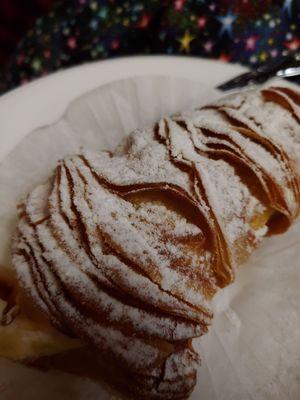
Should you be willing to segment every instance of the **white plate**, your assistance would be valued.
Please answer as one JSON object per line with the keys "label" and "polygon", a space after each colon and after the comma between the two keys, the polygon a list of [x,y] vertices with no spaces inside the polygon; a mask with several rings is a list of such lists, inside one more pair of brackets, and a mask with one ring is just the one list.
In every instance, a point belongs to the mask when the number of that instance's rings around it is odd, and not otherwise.
{"label": "white plate", "polygon": [[83,94],[106,83],[130,77],[142,75],[164,75],[175,77],[188,78],[213,87],[245,70],[245,68],[238,65],[226,64],[226,63],[196,58],[165,56],[141,56],[115,59],[87,64],[69,69],[53,74],[12,91],[0,97],[0,129],[1,135],[0,160],[29,132],[41,126],[53,123],[62,115],[71,101]]}
{"label": "white plate", "polygon": [[[298,267],[300,227],[298,222],[285,236],[267,240],[262,248],[256,252],[246,267],[242,268],[235,283],[221,292],[216,301],[217,308],[214,323],[209,334],[201,339],[200,350],[203,361],[197,386],[190,400],[298,400],[300,388],[300,355],[297,350],[300,337],[299,285],[300,271]],[[26,134],[40,126],[51,124],[48,128],[36,130],[35,135],[51,132],[57,137],[48,153],[53,157],[52,147],[62,152],[59,143],[61,123],[53,124],[65,111],[70,102],[82,94],[102,84],[136,75],[161,75],[186,78],[199,82],[199,87],[192,82],[178,80],[177,99],[181,107],[185,107],[184,96],[194,91],[204,92],[201,84],[213,86],[242,71],[240,67],[204,60],[173,57],[137,57],[92,64],[62,72],[36,82],[8,94],[0,99],[0,125],[2,140],[0,151],[0,160],[24,138]],[[0,362],[0,398],[4,400],[21,398],[28,400],[36,400],[42,398],[68,400],[96,399],[107,400],[107,394],[97,385],[88,383],[67,375],[53,373],[45,374],[6,362]],[[105,120],[109,99],[109,86],[85,96],[73,104],[63,118],[80,132],[96,131],[89,123],[88,115],[78,111],[86,100],[90,105],[101,104],[102,114],[96,109],[99,122],[104,129],[108,122],[119,131],[114,123],[123,123],[110,112],[111,121]],[[165,99],[164,85],[168,86],[168,79],[147,79],[147,83],[140,92],[137,104],[145,108],[145,91],[155,102],[156,108],[161,109],[157,96]],[[128,115],[132,115],[136,107],[123,100],[131,97],[121,95],[128,85],[120,83],[112,86],[120,87],[119,99]],[[43,151],[35,157],[44,164]],[[165,105],[173,107],[172,96]],[[29,173],[21,162],[22,174]],[[280,253],[280,257],[274,256],[274,248]],[[16,179],[10,186],[20,186]],[[4,381],[5,388],[1,394],[1,385]],[[30,162],[31,153],[24,161]],[[36,173],[42,173],[37,166]],[[164,108],[162,112],[171,112]],[[9,159],[13,161],[10,153]]]}

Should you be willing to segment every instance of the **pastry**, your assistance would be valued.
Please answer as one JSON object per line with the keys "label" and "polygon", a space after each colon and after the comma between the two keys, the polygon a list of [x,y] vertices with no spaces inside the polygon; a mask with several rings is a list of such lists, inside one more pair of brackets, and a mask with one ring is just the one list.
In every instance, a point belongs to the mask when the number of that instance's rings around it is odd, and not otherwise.
{"label": "pastry", "polygon": [[[280,86],[232,94],[201,109],[163,118],[153,127],[134,132],[113,153],[84,151],[78,155],[67,157],[59,163],[49,180],[36,187],[19,205],[19,222],[12,243],[12,262],[17,278],[2,278],[0,290],[4,304],[0,339],[10,337],[10,342],[0,348],[0,355],[34,365],[65,369],[97,379],[98,371],[106,370],[107,377],[124,393],[136,399],[187,400],[196,382],[196,372],[200,359],[192,345],[192,339],[206,333],[213,318],[210,302],[217,290],[233,282],[237,266],[244,262],[265,236],[284,232],[299,214],[300,144],[300,92]],[[80,368],[68,367],[68,357],[72,360],[86,360],[86,366],[78,361]],[[19,338],[23,335],[28,336],[27,347],[22,346]],[[44,335],[40,341],[34,334],[38,331]]]}

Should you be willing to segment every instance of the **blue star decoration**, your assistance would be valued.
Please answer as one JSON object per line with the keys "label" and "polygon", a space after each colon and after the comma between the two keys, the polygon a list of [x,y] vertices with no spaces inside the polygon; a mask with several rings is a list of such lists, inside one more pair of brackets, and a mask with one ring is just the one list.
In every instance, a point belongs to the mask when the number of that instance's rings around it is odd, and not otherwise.
{"label": "blue star decoration", "polygon": [[283,12],[287,12],[288,16],[291,17],[292,11],[292,6],[293,0],[285,0],[284,4],[283,5]]}
{"label": "blue star decoration", "polygon": [[232,37],[232,32],[233,24],[237,18],[237,16],[233,14],[231,10],[229,10],[226,15],[222,16],[218,16],[214,17],[221,23],[221,28],[219,34],[219,36],[221,36],[226,33],[231,37]]}

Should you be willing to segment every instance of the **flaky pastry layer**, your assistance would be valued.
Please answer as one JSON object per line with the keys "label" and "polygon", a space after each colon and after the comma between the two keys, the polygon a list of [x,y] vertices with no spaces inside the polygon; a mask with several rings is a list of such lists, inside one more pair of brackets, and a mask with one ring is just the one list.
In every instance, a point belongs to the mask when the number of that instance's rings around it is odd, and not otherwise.
{"label": "flaky pastry layer", "polygon": [[119,146],[114,153],[84,151],[61,161],[48,181],[34,189],[19,207],[19,223],[12,247],[12,259],[22,289],[57,330],[94,348],[127,378],[119,380],[126,391],[141,399],[186,399],[194,388],[199,357],[192,347],[192,339],[206,333],[213,317],[210,302],[216,291],[234,281],[236,267],[248,257],[267,234],[284,232],[299,214],[300,94],[290,88],[270,87],[229,96],[199,110],[163,118],[154,127],[132,133],[126,142]]}

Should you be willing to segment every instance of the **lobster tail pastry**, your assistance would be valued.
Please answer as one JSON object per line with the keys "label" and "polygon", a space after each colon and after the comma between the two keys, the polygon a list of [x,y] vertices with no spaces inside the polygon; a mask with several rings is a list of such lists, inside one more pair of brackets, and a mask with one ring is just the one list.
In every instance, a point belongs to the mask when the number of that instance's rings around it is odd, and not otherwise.
{"label": "lobster tail pastry", "polygon": [[291,88],[271,87],[230,95],[203,108],[163,118],[152,127],[134,132],[113,153],[85,151],[61,160],[49,180],[35,188],[20,205],[18,227],[12,243],[12,260],[22,291],[61,335],[75,338],[96,351],[97,357],[110,360],[121,389],[138,399],[187,400],[196,382],[196,373],[200,360],[192,345],[192,339],[206,334],[212,321],[211,299],[218,290],[234,281],[237,266],[244,262],[266,235],[284,232],[299,214],[300,192],[300,93]]}

